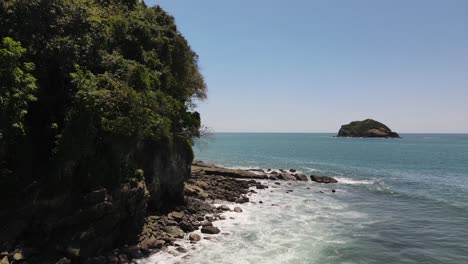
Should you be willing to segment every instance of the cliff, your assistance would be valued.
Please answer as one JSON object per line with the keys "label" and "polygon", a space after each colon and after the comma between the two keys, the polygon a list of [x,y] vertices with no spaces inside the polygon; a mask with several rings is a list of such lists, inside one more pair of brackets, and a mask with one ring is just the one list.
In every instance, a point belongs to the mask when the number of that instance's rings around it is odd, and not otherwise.
{"label": "cliff", "polygon": [[399,138],[398,133],[392,131],[384,124],[371,119],[367,119],[362,121],[354,121],[346,125],[343,125],[340,129],[337,136],[340,137],[358,137],[379,138]]}
{"label": "cliff", "polygon": [[201,124],[200,116],[194,109],[193,99],[205,99],[206,86],[198,67],[198,57],[176,27],[174,18],[157,6],[149,7],[141,1],[133,0],[96,1],[40,0],[36,1],[18,0],[0,4],[0,119],[0,252],[20,252],[37,257],[31,263],[54,263],[55,256],[67,257],[75,263],[84,262],[90,257],[136,241],[148,212],[160,212],[184,203],[184,181],[190,174],[190,165],[193,159],[192,144],[194,138],[198,137]]}

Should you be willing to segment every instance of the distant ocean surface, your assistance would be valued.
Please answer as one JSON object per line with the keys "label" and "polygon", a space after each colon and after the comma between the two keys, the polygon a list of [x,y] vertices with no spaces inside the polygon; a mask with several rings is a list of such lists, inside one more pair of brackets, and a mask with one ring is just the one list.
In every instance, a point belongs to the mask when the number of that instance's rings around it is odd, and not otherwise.
{"label": "distant ocean surface", "polygon": [[[235,220],[215,222],[227,235],[205,243],[185,257],[182,263],[298,263],[336,264],[367,263],[442,263],[459,264],[468,263],[468,134],[402,134],[403,139],[382,139],[336,138],[331,134],[218,133],[212,141],[196,152],[196,159],[229,167],[248,168],[296,169],[306,174],[334,176],[339,180],[338,184],[323,185],[310,182],[295,182],[291,185],[281,184],[262,191],[253,201],[263,200],[263,204],[250,204],[243,206],[244,212],[235,216]],[[285,190],[294,190],[289,195]],[[330,189],[336,189],[336,193],[331,193]]]}

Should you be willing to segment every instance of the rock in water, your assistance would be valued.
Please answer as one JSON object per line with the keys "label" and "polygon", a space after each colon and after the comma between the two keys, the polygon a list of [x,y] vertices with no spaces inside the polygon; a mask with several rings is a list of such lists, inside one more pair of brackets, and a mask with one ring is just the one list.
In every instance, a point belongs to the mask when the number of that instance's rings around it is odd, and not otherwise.
{"label": "rock in water", "polygon": [[197,234],[193,233],[192,232],[189,236],[189,240],[192,241],[199,241],[201,240],[201,236]]}
{"label": "rock in water", "polygon": [[202,227],[201,231],[202,233],[211,234],[216,234],[220,233],[220,231],[217,227],[211,226],[206,226]]}
{"label": "rock in water", "polygon": [[371,119],[367,119],[362,121],[354,121],[346,125],[343,125],[340,129],[337,136],[340,137],[355,137],[376,138],[400,138],[399,134],[390,130],[386,125],[377,121]]}
{"label": "rock in water", "polygon": [[319,176],[311,175],[310,177],[312,181],[314,181],[320,183],[336,183],[339,182],[335,179],[331,177],[325,176]]}

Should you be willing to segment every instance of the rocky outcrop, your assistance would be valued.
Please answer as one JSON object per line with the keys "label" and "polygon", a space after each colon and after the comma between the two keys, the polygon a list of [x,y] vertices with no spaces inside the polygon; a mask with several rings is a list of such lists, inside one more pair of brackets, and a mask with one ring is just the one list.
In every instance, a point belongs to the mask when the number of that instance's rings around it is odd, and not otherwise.
{"label": "rocky outcrop", "polygon": [[341,127],[338,133],[337,137],[354,137],[375,138],[400,138],[399,134],[390,130],[387,126],[377,121],[371,119],[367,119],[362,121],[355,121]]}
{"label": "rocky outcrop", "polygon": [[[32,253],[24,254],[27,259],[34,259],[33,263],[53,263],[64,257],[75,263],[85,262],[89,258],[125,244],[136,243],[145,223],[145,217],[148,211],[163,211],[176,206],[184,204],[184,181],[190,177],[190,166],[194,156],[187,141],[175,141],[165,144],[146,141],[130,142],[124,156],[126,164],[139,168],[141,172],[119,183],[117,178],[109,182],[98,178],[93,184],[87,183],[86,189],[94,188],[88,191],[79,190],[76,185],[80,177],[72,162],[66,162],[69,166],[65,166],[62,174],[65,180],[73,179],[75,182],[54,187],[54,192],[46,193],[45,183],[36,182],[24,187],[15,202],[7,208],[0,208],[0,252],[21,252],[25,248],[33,248]],[[181,216],[175,213],[171,216],[172,221],[179,221]],[[178,230],[183,227],[187,230],[191,229],[189,225],[181,225]],[[158,243],[153,241],[151,247]],[[48,182],[47,187],[52,186]]]}
{"label": "rocky outcrop", "polygon": [[311,175],[310,177],[312,181],[320,183],[327,183],[325,184],[332,183],[337,183],[338,181],[334,178],[326,176],[319,176]]}

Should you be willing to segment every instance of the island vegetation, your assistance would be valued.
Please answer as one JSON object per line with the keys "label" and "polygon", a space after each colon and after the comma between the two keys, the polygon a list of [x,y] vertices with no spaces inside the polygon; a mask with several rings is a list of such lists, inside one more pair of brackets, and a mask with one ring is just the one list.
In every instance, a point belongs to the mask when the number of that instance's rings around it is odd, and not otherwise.
{"label": "island vegetation", "polygon": [[337,136],[340,137],[355,137],[376,138],[398,138],[400,137],[398,133],[391,131],[392,130],[382,123],[371,119],[367,119],[362,121],[354,121],[346,125],[343,125],[340,129]]}

